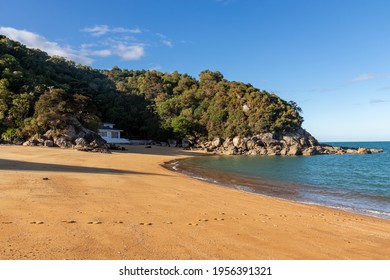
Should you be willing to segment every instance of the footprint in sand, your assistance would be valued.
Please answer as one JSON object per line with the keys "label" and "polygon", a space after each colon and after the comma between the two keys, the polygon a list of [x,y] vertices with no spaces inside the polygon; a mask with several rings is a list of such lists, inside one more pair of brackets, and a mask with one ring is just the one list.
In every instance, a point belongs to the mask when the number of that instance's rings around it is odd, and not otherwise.
{"label": "footprint in sand", "polygon": [[4,222],[1,223],[3,224],[12,224],[12,222],[8,221]]}
{"label": "footprint in sand", "polygon": [[114,221],[114,223],[119,224],[123,224],[123,221]]}
{"label": "footprint in sand", "polygon": [[64,220],[60,222],[72,224],[77,223],[75,220]]}
{"label": "footprint in sand", "polygon": [[206,219],[199,219],[198,221],[208,222],[210,220]]}
{"label": "footprint in sand", "polygon": [[198,226],[198,224],[196,223],[188,223],[188,225],[193,226]]}
{"label": "footprint in sand", "polygon": [[214,218],[214,220],[219,221],[224,221],[224,218]]}
{"label": "footprint in sand", "polygon": [[173,224],[173,222],[169,221],[165,221],[162,223],[169,224]]}
{"label": "footprint in sand", "polygon": [[45,222],[41,221],[36,222],[38,221],[32,221],[34,222],[30,222],[30,224],[45,224],[43,223]]}
{"label": "footprint in sand", "polygon": [[150,226],[154,224],[150,222],[148,223],[144,222],[146,223],[142,222],[144,223],[139,223],[139,225],[141,225]]}

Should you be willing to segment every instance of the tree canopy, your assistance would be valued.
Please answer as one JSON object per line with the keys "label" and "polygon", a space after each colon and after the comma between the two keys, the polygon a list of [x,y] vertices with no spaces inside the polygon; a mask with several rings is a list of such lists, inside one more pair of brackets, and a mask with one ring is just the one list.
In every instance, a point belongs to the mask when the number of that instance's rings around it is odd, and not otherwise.
{"label": "tree canopy", "polygon": [[204,140],[219,137],[249,136],[257,133],[274,131],[284,133],[300,129],[302,122],[301,109],[294,101],[286,102],[276,95],[253,87],[252,85],[234,81],[227,81],[220,72],[205,70],[199,74],[199,79],[178,72],[166,73],[155,71],[121,69],[115,66],[110,70],[99,70],[72,62],[60,57],[51,57],[41,50],[30,49],[0,34],[0,135],[3,140],[11,141],[22,140],[32,135],[43,133],[48,129],[63,130],[70,118],[77,118],[85,127],[96,130],[100,121],[112,122],[125,131],[127,137],[139,137],[160,140],[185,137]]}

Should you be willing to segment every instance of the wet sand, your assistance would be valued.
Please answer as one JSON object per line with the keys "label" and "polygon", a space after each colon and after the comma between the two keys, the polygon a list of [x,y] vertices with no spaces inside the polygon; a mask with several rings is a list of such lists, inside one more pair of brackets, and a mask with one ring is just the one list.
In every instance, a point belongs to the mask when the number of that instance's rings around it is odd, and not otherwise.
{"label": "wet sand", "polygon": [[302,204],[243,192],[193,179],[166,169],[160,164],[174,159],[200,155],[196,152],[186,151],[173,148],[130,146],[128,151],[106,154],[82,152],[52,148],[9,146],[0,146],[0,259],[311,259],[390,259],[390,221],[313,205]]}

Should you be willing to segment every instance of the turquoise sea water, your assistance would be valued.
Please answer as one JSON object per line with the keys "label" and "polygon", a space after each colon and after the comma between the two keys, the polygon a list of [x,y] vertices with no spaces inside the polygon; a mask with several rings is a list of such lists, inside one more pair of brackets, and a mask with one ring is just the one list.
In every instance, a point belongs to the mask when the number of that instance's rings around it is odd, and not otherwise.
{"label": "turquoise sea water", "polygon": [[361,155],[328,155],[288,157],[275,156],[271,157],[247,156],[215,156],[194,158],[172,163],[172,168],[197,178],[252,192],[298,201],[329,206],[383,218],[390,219],[390,142],[354,142],[340,143],[326,143],[332,145],[352,147],[384,148],[384,153]]}

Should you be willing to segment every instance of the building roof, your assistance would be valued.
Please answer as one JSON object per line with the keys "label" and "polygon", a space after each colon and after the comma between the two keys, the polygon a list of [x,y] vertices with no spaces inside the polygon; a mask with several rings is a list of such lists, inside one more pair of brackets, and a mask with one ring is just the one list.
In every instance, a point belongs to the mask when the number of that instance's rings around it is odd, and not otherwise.
{"label": "building roof", "polygon": [[115,127],[115,124],[106,122],[101,123],[99,125],[99,129],[111,129],[114,125]]}
{"label": "building roof", "polygon": [[115,131],[122,132],[123,130],[112,128],[100,128],[97,130],[102,131]]}

